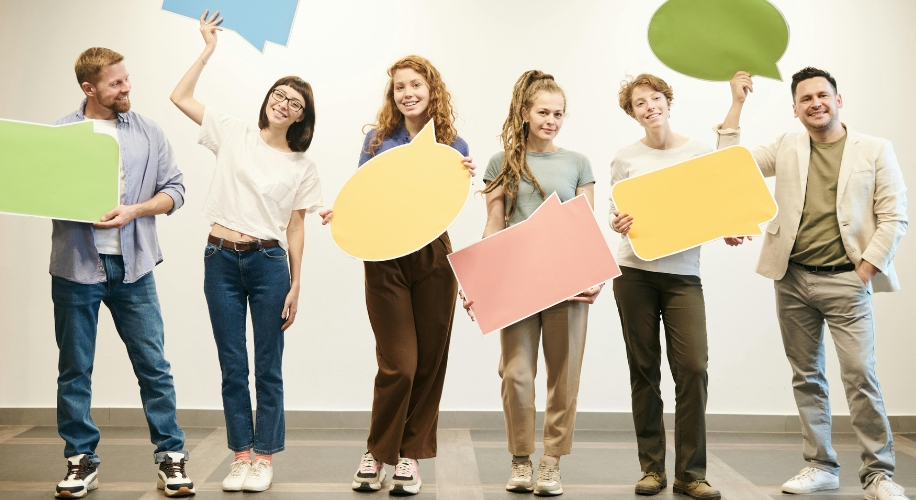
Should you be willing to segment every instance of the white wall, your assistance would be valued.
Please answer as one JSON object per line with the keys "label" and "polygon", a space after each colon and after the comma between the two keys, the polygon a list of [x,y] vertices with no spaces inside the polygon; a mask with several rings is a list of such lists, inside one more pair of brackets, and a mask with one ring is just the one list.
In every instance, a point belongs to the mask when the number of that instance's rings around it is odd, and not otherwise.
{"label": "white wall", "polygon": [[[263,95],[277,77],[297,73],[313,85],[317,101],[317,132],[310,153],[319,165],[327,205],[355,169],[363,124],[371,122],[381,102],[387,65],[405,54],[416,53],[432,59],[445,78],[460,116],[458,128],[482,168],[499,147],[497,136],[507,111],[513,83],[524,70],[535,68],[553,73],[568,95],[568,117],[557,142],[590,157],[597,177],[597,216],[616,252],[618,238],[606,227],[609,163],[616,151],[641,137],[642,129],[616,106],[617,83],[627,75],[650,71],[668,80],[676,91],[671,124],[676,131],[713,143],[711,128],[722,119],[730,102],[728,84],[698,81],[675,73],[657,61],[647,44],[647,24],[661,1],[583,0],[559,3],[537,0],[441,2],[356,0],[345,2],[305,2],[299,8],[288,48],[270,44],[263,55],[234,33],[226,31],[199,84],[198,98],[224,111],[254,121]],[[208,224],[199,214],[213,169],[213,155],[196,144],[197,127],[168,102],[167,95],[203,47],[194,21],[160,10],[161,0],[146,0],[88,7],[79,2],[1,0],[0,11],[0,118],[49,123],[74,110],[82,98],[72,70],[77,55],[89,46],[104,45],[125,54],[133,85],[133,109],[157,121],[169,136],[186,179],[187,201],[182,211],[158,221],[165,262],[155,270],[166,328],[168,358],[172,363],[181,408],[221,408],[219,368],[202,290],[202,252]],[[845,124],[865,133],[892,140],[908,183],[916,186],[913,99],[916,3],[907,1],[774,0],[791,27],[790,46],[778,65],[784,78],[807,64],[829,69],[837,78],[846,107],[840,112]],[[308,219],[299,320],[288,332],[284,370],[288,410],[367,410],[370,406],[375,365],[373,336],[365,314],[361,264],[341,254],[315,216]],[[735,249],[712,243],[702,250],[710,349],[709,413],[793,414],[795,406],[775,315],[772,282],[753,273],[760,241]],[[0,407],[54,407],[57,358],[49,277],[50,220],[0,215]],[[911,307],[916,296],[916,256],[911,235],[900,246],[896,260],[904,291],[875,296],[878,369],[890,415],[916,415]],[[592,308],[579,404],[582,411],[629,411],[629,379],[613,294],[607,289]],[[498,335],[481,336],[458,308],[442,410],[499,410]],[[140,407],[137,385],[109,315],[102,310],[94,380],[94,407]],[[801,128],[792,116],[788,82],[758,78],[744,114],[744,143],[752,146]],[[456,249],[479,239],[486,215],[480,197],[469,203],[450,232]],[[828,363],[835,414],[848,413],[831,344]],[[667,375],[664,390],[669,409],[673,409],[672,383]]]}

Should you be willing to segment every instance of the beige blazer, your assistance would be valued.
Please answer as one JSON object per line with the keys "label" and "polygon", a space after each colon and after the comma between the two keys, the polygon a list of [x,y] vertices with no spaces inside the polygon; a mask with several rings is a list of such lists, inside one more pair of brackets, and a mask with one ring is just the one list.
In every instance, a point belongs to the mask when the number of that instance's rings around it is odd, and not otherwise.
{"label": "beige blazer", "polygon": [[[899,240],[906,233],[907,224],[905,187],[901,171],[889,140],[864,135],[847,128],[847,138],[840,167],[837,190],[837,216],[841,237],[850,261],[857,265],[864,259],[882,271],[873,278],[870,288],[876,292],[897,291],[900,287],[892,262]],[[788,267],[789,257],[796,238],[804,205],[810,157],[810,138],[807,132],[783,134],[772,144],[755,147],[751,151],[763,175],[776,177],[775,198],[779,207],[777,217],[768,224],[757,268],[759,274],[774,280],[782,279]],[[717,130],[719,136],[718,149],[739,144],[740,131],[732,129]]]}

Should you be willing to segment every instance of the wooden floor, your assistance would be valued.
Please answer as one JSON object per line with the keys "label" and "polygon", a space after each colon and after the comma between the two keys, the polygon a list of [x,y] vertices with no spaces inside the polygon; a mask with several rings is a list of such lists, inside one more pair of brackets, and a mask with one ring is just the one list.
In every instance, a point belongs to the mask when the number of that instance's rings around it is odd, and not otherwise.
{"label": "wooden floor", "polygon": [[[349,483],[365,447],[366,430],[288,429],[285,451],[274,456],[274,483],[265,493],[230,493],[219,490],[222,478],[227,474],[232,458],[223,428],[186,428],[188,450],[191,454],[188,470],[197,487],[196,499],[357,499],[388,498],[387,490],[369,494],[350,491]],[[438,457],[419,462],[423,486],[417,499],[480,500],[532,498],[528,495],[505,492],[510,460],[502,430],[440,429]],[[743,433],[717,432],[708,434],[708,480],[730,500],[764,500],[783,496],[778,487],[805,465],[801,456],[801,435],[792,433]],[[633,485],[640,476],[633,433],[614,431],[576,431],[573,453],[560,461],[566,499],[621,499],[640,498],[633,493]],[[0,499],[23,500],[53,498],[54,486],[66,473],[62,442],[54,427],[0,426]],[[99,470],[100,488],[87,497],[93,500],[129,500],[163,498],[162,492],[155,489],[156,469],[146,427],[102,427],[102,440],[97,451],[102,460]],[[803,497],[807,500],[864,498],[856,475],[860,460],[855,434],[835,434],[834,441],[842,467],[840,489]],[[896,434],[897,470],[895,480],[916,497],[916,434]],[[669,433],[668,481],[673,483],[673,452]],[[656,498],[674,498],[670,487]]]}

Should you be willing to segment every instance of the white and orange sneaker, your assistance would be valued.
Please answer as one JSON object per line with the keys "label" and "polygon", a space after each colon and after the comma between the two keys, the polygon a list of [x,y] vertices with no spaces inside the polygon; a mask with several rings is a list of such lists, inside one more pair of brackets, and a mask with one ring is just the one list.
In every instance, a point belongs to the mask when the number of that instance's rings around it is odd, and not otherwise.
{"label": "white and orange sneaker", "polygon": [[68,471],[64,479],[57,484],[55,497],[60,498],[84,498],[90,490],[98,489],[97,466],[91,462],[85,454],[80,454],[68,458]]}

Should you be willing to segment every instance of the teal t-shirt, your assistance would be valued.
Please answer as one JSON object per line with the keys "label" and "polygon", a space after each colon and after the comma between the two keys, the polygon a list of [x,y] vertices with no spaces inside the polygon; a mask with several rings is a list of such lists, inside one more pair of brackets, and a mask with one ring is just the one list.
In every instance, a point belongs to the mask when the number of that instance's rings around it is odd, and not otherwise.
{"label": "teal t-shirt", "polygon": [[[561,201],[565,202],[575,197],[577,187],[596,182],[587,156],[561,148],[554,152],[527,152],[526,158],[529,167],[547,197],[556,192]],[[544,200],[534,185],[526,179],[522,179],[516,200],[516,208],[508,222],[509,227],[525,220],[542,204]],[[502,171],[505,152],[501,151],[493,155],[489,161],[483,180],[489,182],[495,179]],[[510,207],[506,206],[506,214]]]}

